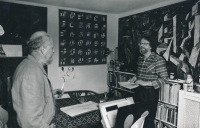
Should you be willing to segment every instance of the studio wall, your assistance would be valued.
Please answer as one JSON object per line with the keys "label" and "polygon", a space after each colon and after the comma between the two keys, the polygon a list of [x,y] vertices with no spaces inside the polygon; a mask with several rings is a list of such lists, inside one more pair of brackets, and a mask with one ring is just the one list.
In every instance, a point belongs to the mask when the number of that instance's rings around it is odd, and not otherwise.
{"label": "studio wall", "polygon": [[168,72],[174,72],[177,78],[183,79],[183,73],[190,73],[195,76],[199,72],[195,69],[198,68],[198,55],[194,55],[194,51],[192,51],[195,46],[197,53],[199,48],[198,44],[199,32],[199,12],[193,10],[198,10],[199,8],[197,1],[184,1],[178,3],[158,8],[145,11],[135,14],[126,16],[119,18],[119,30],[118,39],[119,57],[119,61],[126,63],[121,68],[122,71],[134,72],[135,74],[137,67],[137,59],[140,55],[138,49],[139,49],[138,44],[140,40],[143,35],[147,35],[151,36],[155,45],[154,50],[159,54],[164,57],[167,63]]}
{"label": "studio wall", "polygon": [[[1,0],[1,1],[14,3],[17,4],[30,5],[32,6],[43,7],[47,8],[47,32],[53,37],[55,53],[53,58],[53,62],[52,64],[48,66],[48,75],[51,81],[51,83],[53,87],[53,89],[60,88],[62,88],[61,87],[63,83],[62,73],[60,73],[61,69],[61,67],[59,67],[59,59],[58,61],[59,53],[59,9],[76,11],[90,13],[94,14],[107,15],[107,24],[109,24],[107,27],[107,47],[108,47],[113,50],[117,45],[118,21],[117,23],[118,17],[117,15],[88,11],[77,9],[60,7],[41,4],[38,4],[30,2],[25,2],[9,0]],[[91,90],[100,93],[107,91],[107,64],[103,64],[101,65],[77,66],[73,66],[74,70],[75,69],[76,78],[75,79],[71,79],[71,77],[65,81],[65,91],[76,90]],[[72,66],[64,66],[65,69],[72,68],[72,67]]]}

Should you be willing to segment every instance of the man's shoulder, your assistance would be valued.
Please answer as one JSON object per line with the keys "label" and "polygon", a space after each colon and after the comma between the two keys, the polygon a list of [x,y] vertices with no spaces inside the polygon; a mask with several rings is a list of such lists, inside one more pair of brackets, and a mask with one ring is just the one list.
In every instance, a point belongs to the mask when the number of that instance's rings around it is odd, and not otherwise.
{"label": "man's shoulder", "polygon": [[24,75],[27,74],[35,73],[39,71],[40,71],[40,70],[39,66],[38,66],[32,62],[32,61],[28,59],[24,59],[17,67],[15,71],[16,72],[20,73],[21,75],[24,74]]}
{"label": "man's shoulder", "polygon": [[27,67],[31,69],[33,69],[37,67],[38,67],[32,60],[28,59],[24,59],[19,65],[21,67],[25,67],[23,68]]}
{"label": "man's shoulder", "polygon": [[153,52],[152,54],[155,61],[164,61],[164,58],[157,54]]}

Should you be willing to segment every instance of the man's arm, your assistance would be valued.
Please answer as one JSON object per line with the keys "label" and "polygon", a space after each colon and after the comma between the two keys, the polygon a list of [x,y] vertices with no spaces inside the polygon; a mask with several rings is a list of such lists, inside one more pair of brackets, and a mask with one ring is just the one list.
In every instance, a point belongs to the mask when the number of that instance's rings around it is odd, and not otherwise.
{"label": "man's arm", "polygon": [[168,79],[168,75],[166,65],[165,60],[161,58],[159,58],[156,62],[155,68],[156,70],[157,76],[158,74],[158,79],[157,79],[153,81],[151,81],[152,85],[154,88],[155,89],[157,89],[164,85],[166,82],[167,84]]}
{"label": "man's arm", "polygon": [[166,67],[166,63],[165,63],[164,59],[160,58],[154,63],[156,63],[155,67],[157,75],[158,75],[158,79],[151,81],[144,81],[139,79],[134,83],[144,86],[153,86],[155,90],[156,89],[157,89],[164,85],[168,80],[168,75]]}

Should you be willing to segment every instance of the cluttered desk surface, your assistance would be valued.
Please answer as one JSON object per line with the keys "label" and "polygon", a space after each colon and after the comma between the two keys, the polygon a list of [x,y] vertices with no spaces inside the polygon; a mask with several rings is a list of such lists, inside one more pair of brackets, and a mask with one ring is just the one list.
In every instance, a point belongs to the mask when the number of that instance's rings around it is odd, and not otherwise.
{"label": "cluttered desk surface", "polygon": [[[56,99],[56,113],[55,117],[52,122],[56,124],[56,128],[95,128],[102,128],[101,121],[101,115],[99,110],[95,110],[88,113],[82,114],[78,116],[72,117],[71,117],[59,109],[63,107],[70,106],[80,104],[80,102],[75,98],[63,98],[61,99]],[[97,95],[93,95],[85,96],[85,101],[93,101],[91,102],[99,103],[100,100],[104,98],[104,94],[95,94]],[[109,101],[119,99],[118,97],[108,98]]]}

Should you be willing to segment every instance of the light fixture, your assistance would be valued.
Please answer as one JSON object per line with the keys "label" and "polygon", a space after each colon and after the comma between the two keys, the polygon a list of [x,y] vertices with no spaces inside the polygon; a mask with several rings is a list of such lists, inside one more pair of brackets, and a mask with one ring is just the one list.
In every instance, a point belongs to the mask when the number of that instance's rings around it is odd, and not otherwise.
{"label": "light fixture", "polygon": [[113,51],[112,51],[108,48],[106,48],[104,54],[106,56],[110,55]]}

